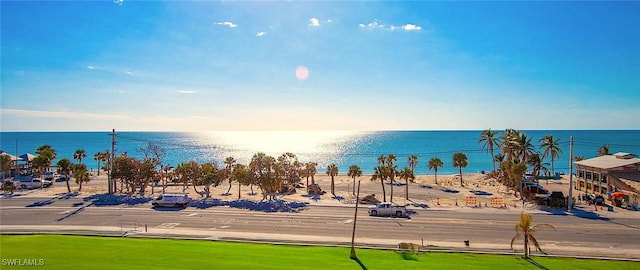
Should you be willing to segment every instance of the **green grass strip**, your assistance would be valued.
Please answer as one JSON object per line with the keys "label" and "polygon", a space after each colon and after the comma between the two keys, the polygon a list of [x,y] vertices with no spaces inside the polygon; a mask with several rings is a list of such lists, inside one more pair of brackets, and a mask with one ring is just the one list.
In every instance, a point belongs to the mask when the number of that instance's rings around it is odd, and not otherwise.
{"label": "green grass strip", "polygon": [[[349,260],[349,248],[318,247],[220,242],[200,240],[185,240],[51,235],[0,235],[0,256],[2,260],[2,269],[17,269],[21,268],[38,269],[169,269],[341,269],[360,269],[356,262]],[[359,249],[356,254],[369,269],[546,269],[640,269],[640,263],[635,262],[534,257],[535,264],[518,256],[466,254],[452,253],[427,253],[417,254],[388,251]],[[14,259],[35,261],[42,260],[44,267],[25,266],[21,267],[9,265]]]}

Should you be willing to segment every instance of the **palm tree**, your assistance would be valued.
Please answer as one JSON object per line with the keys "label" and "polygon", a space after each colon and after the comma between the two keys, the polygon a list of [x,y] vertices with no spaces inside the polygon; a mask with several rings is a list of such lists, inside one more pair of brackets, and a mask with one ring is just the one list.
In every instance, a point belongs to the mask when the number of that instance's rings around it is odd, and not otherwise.
{"label": "palm tree", "polygon": [[520,132],[514,129],[506,129],[502,135],[501,144],[502,153],[506,156],[506,160],[510,161],[514,160],[517,156],[519,145],[518,139],[520,136]]}
{"label": "palm tree", "polygon": [[554,164],[555,159],[559,157],[559,154],[563,152],[562,151],[559,146],[559,139],[554,140],[553,136],[552,134],[545,136],[538,141],[541,143],[540,149],[544,149],[543,156],[541,157],[545,158],[549,156],[551,157],[551,161],[552,175],[555,175],[555,171]]}
{"label": "palm tree", "polygon": [[398,173],[400,178],[405,180],[405,200],[409,200],[408,195],[408,191],[409,181],[410,179],[412,183],[415,178],[415,174],[414,176],[413,170],[408,167],[406,167]]}
{"label": "palm tree", "polygon": [[69,175],[72,169],[72,164],[70,160],[66,158],[63,158],[59,160],[56,164],[58,168],[58,172],[60,175],[64,175],[66,181],[65,181],[67,186],[68,192],[69,193],[71,192],[69,182]]}
{"label": "palm tree", "polygon": [[232,186],[232,181],[231,176],[233,168],[234,164],[235,166],[236,160],[232,157],[227,157],[224,162],[225,164],[225,173],[228,178],[229,184],[228,190],[227,190],[226,194],[230,194],[230,190]]}
{"label": "palm tree", "polygon": [[444,166],[444,163],[437,157],[433,157],[435,158],[430,159],[428,164],[428,168],[431,170],[434,170],[435,174],[435,184],[438,185],[437,178],[438,169]]}
{"label": "palm tree", "polygon": [[84,149],[77,149],[73,155],[73,159],[78,161],[79,164],[82,164],[82,160],[87,157],[86,152]]}
{"label": "palm tree", "polygon": [[0,155],[0,169],[2,172],[1,180],[4,180],[4,177],[6,173],[10,171],[13,167],[13,161],[12,161],[10,156],[8,155]]}
{"label": "palm tree", "polygon": [[384,155],[380,155],[377,160],[378,161],[378,165],[384,165],[386,161],[386,157]]}
{"label": "palm tree", "polygon": [[97,163],[97,174],[99,177],[100,173],[100,164],[103,159],[103,152],[96,152],[95,154],[94,152],[93,158]]}
{"label": "palm tree", "polygon": [[531,215],[522,212],[520,216],[520,221],[515,225],[516,235],[512,238],[511,243],[512,250],[514,241],[520,238],[524,238],[524,255],[527,259],[530,254],[529,240],[533,243],[536,249],[544,253],[541,249],[539,243],[533,234],[535,233],[538,228],[548,227],[555,230],[555,227],[549,224],[539,224],[533,225],[533,219]]}
{"label": "palm tree", "polygon": [[526,162],[530,156],[534,154],[535,152],[535,148],[533,144],[531,143],[532,139],[533,138],[528,138],[526,134],[522,131],[519,135],[518,140],[518,151],[520,159],[522,162]]}
{"label": "palm tree", "polygon": [[250,184],[251,179],[250,181],[251,174],[247,166],[246,166],[242,164],[235,164],[231,174],[230,178],[238,183],[238,199],[242,198],[241,197],[241,186]]}
{"label": "palm tree", "polygon": [[381,185],[383,194],[383,201],[386,202],[386,192],[384,183],[384,179],[385,179],[388,173],[387,174],[388,167],[384,166],[377,166],[374,168],[374,172],[372,175],[371,180],[373,181],[380,180]]}
{"label": "palm tree", "polygon": [[527,165],[531,166],[533,176],[539,177],[541,172],[545,173],[545,175],[549,173],[549,169],[545,166],[550,164],[548,163],[543,162],[542,153],[538,152],[529,157],[529,158],[527,162]]}
{"label": "palm tree", "polygon": [[36,154],[42,159],[40,164],[41,174],[43,174],[51,167],[51,163],[56,157],[56,151],[49,145],[43,145],[39,147],[38,147],[36,151]]}
{"label": "palm tree", "polygon": [[602,156],[611,154],[609,152],[610,149],[609,145],[604,145],[600,147],[597,151],[597,156]]}
{"label": "palm tree", "polygon": [[356,177],[358,177],[362,176],[362,172],[361,168],[357,165],[352,165],[349,167],[348,176],[352,178],[353,180],[352,194],[355,196],[355,181]]}
{"label": "palm tree", "polygon": [[409,155],[408,162],[410,169],[411,167],[411,172],[414,173],[414,170],[418,163],[418,156],[416,155],[411,155],[410,157]]}
{"label": "palm tree", "polygon": [[312,184],[315,184],[314,177],[317,172],[317,167],[318,163],[314,162],[307,162],[309,163],[305,163],[305,174],[307,177],[307,186],[309,185],[308,180],[309,175],[312,179]]}
{"label": "palm tree", "polygon": [[394,164],[397,159],[395,155],[391,154],[389,154],[386,158],[386,163],[388,168],[387,171],[387,176],[390,180],[390,202],[393,202],[393,193],[394,195],[393,189],[395,182],[395,177],[397,174],[397,165]]}
{"label": "palm tree", "polygon": [[327,168],[327,175],[331,176],[331,191],[334,196],[335,196],[335,192],[334,177],[338,175],[338,167],[335,165],[337,164],[330,164]]}
{"label": "palm tree", "polygon": [[452,163],[453,167],[459,168],[460,177],[460,181],[461,187],[463,187],[462,170],[462,168],[466,168],[468,165],[468,160],[466,155],[462,152],[458,152],[453,155]]}
{"label": "palm tree", "polygon": [[83,183],[91,181],[90,180],[89,175],[85,164],[75,164],[72,169],[74,178],[76,183],[79,184],[79,190],[77,191],[81,191]]}
{"label": "palm tree", "polygon": [[482,150],[484,150],[488,152],[492,158],[493,170],[493,171],[497,171],[496,170],[495,160],[493,159],[494,155],[494,151],[495,147],[499,147],[500,143],[499,137],[498,139],[497,136],[500,132],[498,131],[492,131],[491,129],[487,129],[482,131],[480,138],[478,142],[479,143],[484,143],[482,146]]}
{"label": "palm tree", "polygon": [[[50,160],[44,155],[40,155],[38,156],[32,160],[32,168],[36,170],[39,174],[41,176],[43,176],[50,166]],[[44,187],[42,186],[43,182],[43,181],[41,181],[41,188]]]}

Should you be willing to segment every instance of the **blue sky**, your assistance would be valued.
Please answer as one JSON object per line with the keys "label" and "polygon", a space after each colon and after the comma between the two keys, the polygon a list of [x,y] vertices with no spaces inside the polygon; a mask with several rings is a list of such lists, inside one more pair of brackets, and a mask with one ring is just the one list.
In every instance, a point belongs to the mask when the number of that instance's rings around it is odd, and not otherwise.
{"label": "blue sky", "polygon": [[156,130],[161,131],[256,130],[268,129],[284,130],[477,129],[640,129],[640,2],[427,2],[241,1],[125,1],[1,1],[1,127],[2,131]]}

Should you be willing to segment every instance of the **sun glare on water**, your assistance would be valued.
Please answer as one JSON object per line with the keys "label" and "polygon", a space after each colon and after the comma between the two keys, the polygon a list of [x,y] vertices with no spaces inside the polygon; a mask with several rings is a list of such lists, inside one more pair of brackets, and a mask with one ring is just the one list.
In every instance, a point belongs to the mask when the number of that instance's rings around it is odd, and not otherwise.
{"label": "sun glare on water", "polygon": [[320,162],[324,159],[338,155],[352,144],[354,139],[361,133],[348,131],[218,131],[216,132],[207,132],[202,134],[202,139],[218,145],[222,150],[224,155],[231,156],[240,161],[248,161],[252,155],[258,152],[262,152],[275,157],[279,156],[284,153],[289,152],[296,154],[302,162],[313,161]]}

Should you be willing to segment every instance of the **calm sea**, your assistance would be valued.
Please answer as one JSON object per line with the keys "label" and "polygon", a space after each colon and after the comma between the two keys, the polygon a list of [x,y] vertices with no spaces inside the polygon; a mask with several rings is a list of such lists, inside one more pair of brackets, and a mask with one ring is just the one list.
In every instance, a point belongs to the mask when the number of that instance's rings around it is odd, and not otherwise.
{"label": "calm sea", "polygon": [[[221,163],[225,157],[232,156],[241,163],[247,163],[255,152],[261,151],[276,157],[285,152],[295,153],[302,162],[314,161],[319,163],[318,173],[325,173],[326,166],[331,163],[337,163],[340,173],[346,173],[349,166],[355,164],[360,166],[365,174],[371,174],[379,155],[396,154],[400,170],[407,165],[407,158],[415,153],[419,158],[416,174],[433,174],[427,167],[428,160],[434,157],[440,158],[446,165],[438,171],[445,174],[457,173],[457,168],[451,167],[451,160],[454,152],[463,151],[469,157],[469,165],[462,172],[488,171],[492,169],[491,159],[488,153],[481,151],[482,146],[478,142],[481,131],[383,131],[361,132],[311,131],[237,131],[188,133],[180,132],[116,132],[116,155],[125,152],[131,157],[143,157],[139,149],[150,143],[163,147],[167,153],[163,163],[174,165],[192,160],[199,162],[215,161]],[[84,149],[88,155],[84,162],[94,169],[97,165],[92,156],[97,152],[111,149],[111,138],[109,130],[104,132],[0,132],[0,149],[14,155],[21,155],[28,152],[33,154],[40,145],[49,144],[57,151],[57,158],[72,158],[76,149]],[[640,153],[640,130],[550,130],[523,131],[532,138],[535,145],[539,146],[538,140],[544,136],[551,134],[560,139],[560,145],[563,152],[555,163],[556,172],[569,172],[569,137],[574,136],[574,155],[579,155],[589,158],[595,156],[598,148],[604,145],[609,145],[611,153],[620,152]]]}

